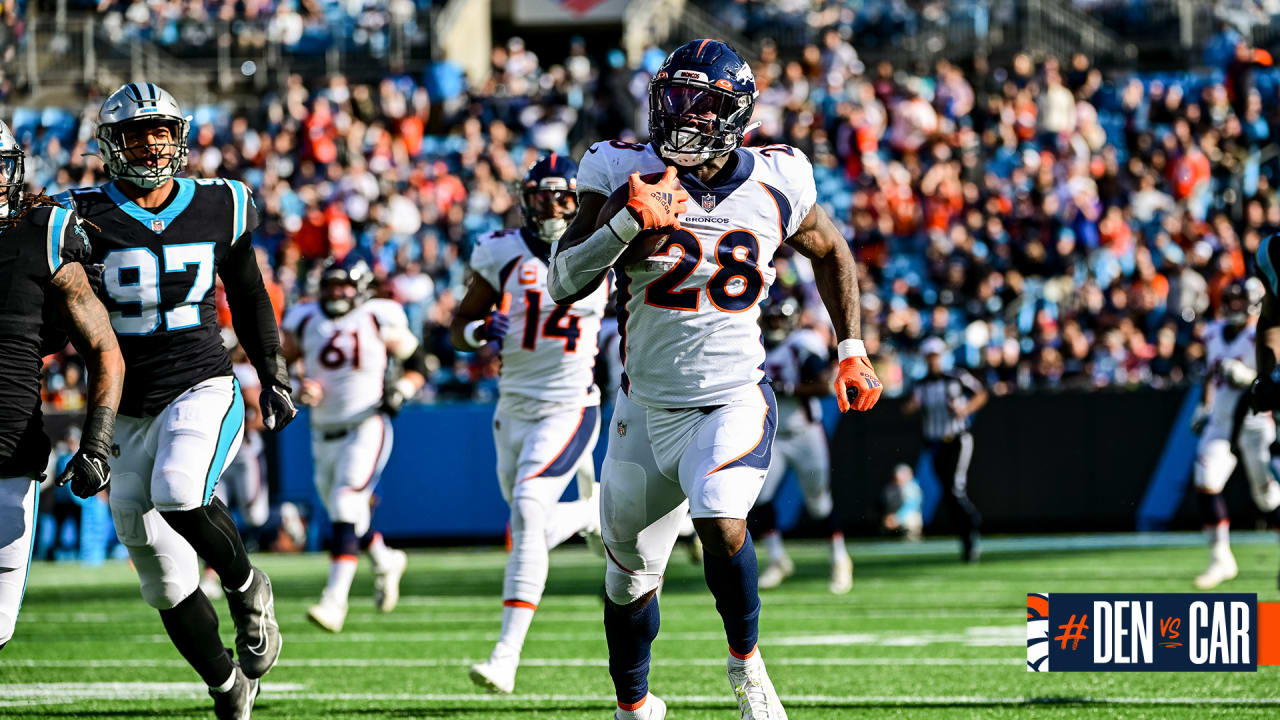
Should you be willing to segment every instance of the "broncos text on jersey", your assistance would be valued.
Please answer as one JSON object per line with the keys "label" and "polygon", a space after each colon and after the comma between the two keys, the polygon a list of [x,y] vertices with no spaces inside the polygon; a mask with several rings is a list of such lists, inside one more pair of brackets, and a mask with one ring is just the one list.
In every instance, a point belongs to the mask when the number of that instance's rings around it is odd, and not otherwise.
{"label": "broncos text on jersey", "polygon": [[366,419],[378,410],[382,401],[388,364],[387,336],[408,329],[408,322],[403,307],[391,300],[370,299],[339,317],[328,317],[315,301],[297,305],[287,313],[282,324],[285,330],[293,334],[301,351],[307,377],[321,384],[323,391],[321,401],[311,412],[312,426],[323,428],[336,428]]}
{"label": "broncos text on jersey", "polygon": [[239,181],[218,179],[200,180],[177,178],[169,202],[156,210],[144,209],[127,198],[112,181],[98,187],[72,190],[57,199],[97,227],[86,226],[91,242],[93,261],[104,265],[102,294],[127,367],[120,414],[137,417],[155,415],[180,394],[206,379],[232,374],[231,363],[222,343],[216,318],[214,280],[220,265],[231,251],[252,253],[248,236],[259,220],[249,189]]}
{"label": "broncos text on jersey", "polygon": [[570,306],[556,306],[547,290],[548,258],[527,241],[521,228],[487,234],[478,241],[470,260],[471,268],[501,294],[510,295],[510,332],[502,342],[499,392],[503,402],[512,412],[535,419],[548,413],[548,408],[575,408],[600,404],[600,393],[593,380],[598,336],[609,292],[607,282]]}
{"label": "broncos text on jersey", "polygon": [[15,477],[43,470],[48,459],[50,444],[43,431],[40,388],[43,349],[42,338],[61,334],[61,329],[50,326],[56,316],[46,299],[52,277],[67,263],[84,262],[88,255],[87,241],[74,212],[58,207],[39,207],[31,210],[13,224],[0,229],[0,477]]}
{"label": "broncos text on jersey", "polygon": [[[735,149],[737,166],[723,183],[710,188],[688,174],[678,178],[691,197],[688,212],[680,217],[681,226],[648,258],[617,269],[619,320],[625,374],[622,386],[632,400],[653,407],[674,408],[712,405],[733,398],[735,391],[763,380],[765,353],[760,337],[758,303],[765,297],[775,277],[771,258],[783,242],[795,233],[817,199],[811,164],[801,151],[785,145]],[[582,158],[578,175],[579,190],[608,195],[625,183],[630,172],[645,174],[663,171],[666,166],[650,146],[614,141],[595,143]]]}

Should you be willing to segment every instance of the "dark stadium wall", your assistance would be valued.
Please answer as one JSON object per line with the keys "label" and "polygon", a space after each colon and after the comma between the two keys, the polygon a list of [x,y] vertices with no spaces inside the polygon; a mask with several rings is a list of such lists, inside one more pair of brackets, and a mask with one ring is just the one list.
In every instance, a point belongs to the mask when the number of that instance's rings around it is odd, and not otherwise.
{"label": "dark stadium wall", "polygon": [[[1184,389],[1045,393],[996,397],[978,415],[974,424],[975,450],[969,476],[969,493],[983,513],[986,532],[1063,532],[1192,529],[1199,527],[1190,481],[1196,438],[1186,427],[1198,388]],[[493,406],[480,404],[409,406],[394,422],[395,446],[379,486],[375,523],[390,538],[436,542],[498,540],[504,535],[508,512],[497,487],[491,425]],[[941,489],[923,451],[917,417],[902,415],[903,399],[884,398],[871,414],[839,416],[831,398],[826,410],[832,455],[833,493],[848,533],[866,536],[878,534],[882,492],[898,462],[912,464],[925,491],[926,519],[936,510]],[[316,529],[327,526],[312,480],[310,432],[304,412],[278,439],[278,493],[271,502],[288,500],[313,510]],[[1225,492],[1235,527],[1249,527],[1258,521],[1243,477],[1233,477]],[[778,498],[780,525],[798,535],[807,534],[799,489],[789,480]],[[81,421],[76,415],[50,413],[46,425],[52,440],[61,440],[68,426]],[[941,511],[926,528],[926,534],[940,535],[948,532],[950,519]],[[603,458],[610,425],[606,407],[596,454],[597,470]],[[572,482],[566,498],[577,495]]]}

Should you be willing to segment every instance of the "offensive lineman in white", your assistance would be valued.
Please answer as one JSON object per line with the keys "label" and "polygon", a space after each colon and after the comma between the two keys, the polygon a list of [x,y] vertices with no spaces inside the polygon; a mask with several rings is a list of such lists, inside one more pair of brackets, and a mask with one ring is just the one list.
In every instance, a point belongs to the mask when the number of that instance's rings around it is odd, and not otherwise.
{"label": "offensive lineman in white", "polygon": [[[593,144],[579,165],[580,212],[554,250],[549,289],[557,303],[567,303],[592,291],[611,267],[618,273],[618,297],[625,375],[615,408],[601,486],[602,535],[607,550],[605,628],[620,720],[664,718],[665,702],[648,692],[649,653],[659,625],[657,590],[687,507],[704,546],[704,574],[724,625],[729,646],[728,677],[743,719],[787,718],[757,650],[759,603],[756,558],[745,521],[765,478],[778,416],[772,390],[765,384],[757,305],[775,276],[770,259],[784,241],[812,260],[817,286],[836,327],[840,365],[835,384],[840,409],[870,410],[882,391],[861,340],[856,265],[847,243],[817,204],[811,165],[792,147],[741,148],[757,93],[750,68],[729,45],[710,39],[692,41],[670,54],[650,84],[650,145],[612,141]],[[664,242],[647,258],[614,267],[641,230],[671,228]],[[626,205],[611,218],[599,218],[609,196],[625,185]],[[640,175],[660,172],[661,179],[648,185]]]}
{"label": "offensive lineman in white", "polygon": [[[471,256],[473,278],[450,326],[454,346],[472,352],[492,340],[501,340],[502,365],[494,427],[499,485],[510,507],[511,551],[504,577],[501,635],[488,661],[471,666],[470,676],[478,685],[497,692],[512,693],[522,647],[546,584],[550,550],[579,532],[598,541],[599,514],[592,454],[598,437],[600,393],[593,380],[597,341],[608,294],[604,284],[568,307],[551,303],[546,286],[551,243],[558,239],[577,210],[576,189],[577,163],[553,153],[536,161],[527,172],[520,192],[524,227],[482,236]],[[579,501],[558,502],[571,480],[577,477]]]}
{"label": "offensive lineman in white", "polygon": [[1270,447],[1277,437],[1275,423],[1269,413],[1254,413],[1248,406],[1246,392],[1256,377],[1256,326],[1264,289],[1257,279],[1235,280],[1224,289],[1221,303],[1225,319],[1210,325],[1206,332],[1206,358],[1211,374],[1204,384],[1203,399],[1193,418],[1193,429],[1200,434],[1194,476],[1203,523],[1211,548],[1209,566],[1193,582],[1198,589],[1209,589],[1236,577],[1239,568],[1229,546],[1229,521],[1226,504],[1221,494],[1239,459],[1243,464],[1254,502],[1262,514],[1271,515],[1280,507],[1280,486],[1270,473]]}
{"label": "offensive lineman in white", "polygon": [[[416,336],[411,333],[403,308],[394,301],[368,298],[372,271],[364,261],[350,254],[342,260],[329,260],[321,272],[320,300],[295,306],[283,319],[285,355],[291,364],[302,357],[305,372],[298,397],[300,402],[311,406],[312,443],[316,487],[332,523],[330,572],[320,601],[308,609],[308,619],[328,631],[341,632],[347,614],[349,593],[362,549],[369,553],[375,570],[374,604],[379,612],[391,612],[399,600],[399,583],[408,561],[405,552],[388,548],[379,533],[371,528],[373,492],[392,449],[391,418],[405,401],[418,393],[427,375]],[[404,372],[394,384],[386,385],[388,366],[393,359],[404,363]]]}
{"label": "offensive lineman in white", "polygon": [[794,572],[794,565],[784,548],[773,502],[789,468],[794,470],[803,493],[808,514],[813,519],[825,524],[830,542],[830,593],[845,594],[852,590],[853,564],[835,514],[830,485],[830,460],[827,436],[818,397],[830,394],[831,368],[828,342],[813,329],[797,327],[801,308],[793,298],[787,298],[767,305],[762,320],[762,330],[767,351],[765,368],[778,392],[779,420],[774,457],[756,504],[753,522],[758,523],[769,559],[759,579],[760,589],[774,589]]}

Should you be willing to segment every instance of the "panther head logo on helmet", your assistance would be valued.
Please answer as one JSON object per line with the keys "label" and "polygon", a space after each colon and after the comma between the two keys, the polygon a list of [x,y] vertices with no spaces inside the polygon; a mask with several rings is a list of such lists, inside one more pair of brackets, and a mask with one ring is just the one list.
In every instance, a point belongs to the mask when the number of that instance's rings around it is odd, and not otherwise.
{"label": "panther head logo on helmet", "polygon": [[702,39],[687,43],[671,53],[649,84],[650,109],[649,130],[654,147],[664,159],[685,167],[696,166],[731,152],[741,145],[747,132],[758,92],[753,73],[748,63],[729,45],[718,40]]}
{"label": "panther head logo on helmet", "polygon": [[96,135],[101,156],[108,173],[114,179],[125,180],[139,187],[149,189],[162,186],[185,167],[188,151],[189,121],[172,95],[152,83],[138,82],[124,85],[109,96],[100,108]]}

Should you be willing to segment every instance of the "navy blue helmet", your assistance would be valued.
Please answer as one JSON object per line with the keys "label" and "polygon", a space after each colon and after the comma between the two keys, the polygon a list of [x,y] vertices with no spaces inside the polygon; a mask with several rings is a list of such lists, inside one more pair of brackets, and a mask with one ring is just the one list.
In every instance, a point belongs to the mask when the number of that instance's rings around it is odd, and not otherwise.
{"label": "navy blue helmet", "polygon": [[538,159],[527,171],[521,186],[520,198],[524,225],[532,236],[545,243],[552,244],[559,238],[577,213],[577,164],[571,158],[551,153]]}
{"label": "navy blue helmet", "polygon": [[329,317],[338,317],[346,314],[369,298],[373,272],[365,260],[352,252],[340,259],[331,257],[323,265],[320,278],[320,302],[322,311]]}
{"label": "navy blue helmet", "polygon": [[688,42],[670,54],[649,84],[650,115],[649,129],[652,142],[662,157],[682,166],[695,166],[731,152],[741,145],[748,129],[757,93],[754,75],[749,65],[730,45],[716,40],[702,39]]}

